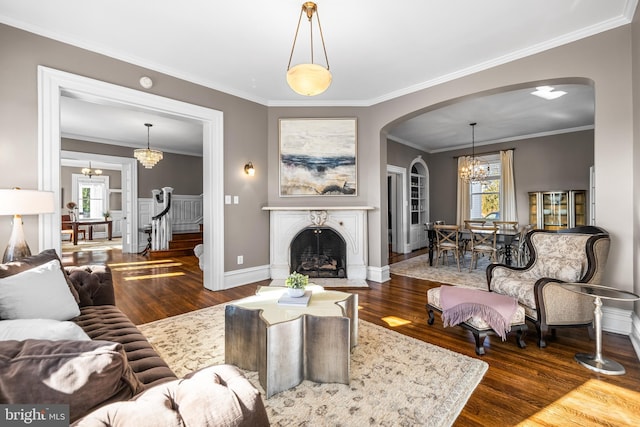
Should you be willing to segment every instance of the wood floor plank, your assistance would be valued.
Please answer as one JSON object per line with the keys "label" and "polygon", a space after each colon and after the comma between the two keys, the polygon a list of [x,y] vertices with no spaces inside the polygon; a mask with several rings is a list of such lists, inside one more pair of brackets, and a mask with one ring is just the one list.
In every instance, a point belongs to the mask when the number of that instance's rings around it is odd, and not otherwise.
{"label": "wood floor plank", "polygon": [[[518,348],[512,333],[504,343],[496,336],[488,337],[484,345],[486,353],[482,358],[475,354],[474,339],[470,332],[460,327],[443,328],[438,313],[433,325],[427,325],[426,290],[441,284],[391,274],[391,280],[383,284],[369,282],[370,288],[353,288],[348,291],[359,294],[359,318],[407,335],[487,362],[490,368],[456,421],[455,426],[548,426],[569,425],[592,426],[640,426],[640,362],[628,337],[610,333],[603,333],[603,348],[605,355],[626,366],[627,375],[608,376],[589,371],[573,360],[576,352],[592,353],[595,346],[584,329],[558,329],[556,338],[544,349],[537,348],[533,325],[526,338],[527,348]],[[137,325],[249,296],[260,286],[268,286],[269,280],[222,291],[209,291],[202,286],[202,275],[195,257],[174,257],[169,262],[176,265],[138,269],[113,271],[117,304]],[[144,262],[149,260],[137,255],[123,255],[118,250],[64,255],[63,260],[68,265]],[[129,280],[124,279],[149,274],[154,271],[180,273],[180,276]],[[409,255],[395,255],[394,259],[401,260],[424,252],[416,252]],[[409,322],[392,327],[403,320]]]}

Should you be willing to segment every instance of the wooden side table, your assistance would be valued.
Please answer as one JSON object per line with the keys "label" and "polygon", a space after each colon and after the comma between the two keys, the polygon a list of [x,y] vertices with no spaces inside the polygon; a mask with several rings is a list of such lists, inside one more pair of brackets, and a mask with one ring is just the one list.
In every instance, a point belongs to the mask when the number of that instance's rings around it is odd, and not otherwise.
{"label": "wooden side table", "polygon": [[139,231],[144,233],[147,234],[147,244],[143,251],[138,254],[144,256],[146,256],[152,247],[152,227],[151,225],[147,225],[139,228]]}
{"label": "wooden side table", "polygon": [[594,297],[594,326],[596,337],[596,350],[595,354],[583,353],[577,353],[575,356],[576,361],[587,368],[600,373],[610,375],[622,375],[626,373],[625,369],[620,363],[602,356],[602,334],[601,325],[602,313],[601,309],[602,303],[602,299],[622,301],[632,301],[639,300],[640,296],[633,293],[605,286],[585,283],[566,283],[558,286],[560,286],[570,291],[589,296]]}

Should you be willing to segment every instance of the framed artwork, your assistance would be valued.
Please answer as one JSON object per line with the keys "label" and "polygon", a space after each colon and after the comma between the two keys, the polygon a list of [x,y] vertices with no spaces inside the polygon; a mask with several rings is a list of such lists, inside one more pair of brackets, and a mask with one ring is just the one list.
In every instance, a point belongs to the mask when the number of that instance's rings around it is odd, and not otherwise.
{"label": "framed artwork", "polygon": [[357,196],[357,170],[356,166],[357,140],[357,118],[348,118],[286,119],[279,120],[280,152],[280,196]]}

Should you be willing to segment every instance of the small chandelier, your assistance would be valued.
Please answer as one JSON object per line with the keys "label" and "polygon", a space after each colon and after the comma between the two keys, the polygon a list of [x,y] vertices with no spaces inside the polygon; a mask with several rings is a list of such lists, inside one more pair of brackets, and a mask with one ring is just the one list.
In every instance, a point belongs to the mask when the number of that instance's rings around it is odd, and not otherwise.
{"label": "small chandelier", "polygon": [[148,135],[147,140],[148,144],[146,149],[138,149],[134,150],[134,156],[145,168],[150,169],[163,159],[163,153],[158,150],[154,150],[150,149],[149,136],[150,129],[153,125],[149,123],[143,124],[147,127]]}
{"label": "small chandelier", "polygon": [[462,163],[459,169],[459,175],[462,180],[469,183],[481,183],[487,180],[489,172],[489,165],[485,162],[475,157],[475,127],[478,123],[469,123],[472,128],[472,155],[463,157]]}
{"label": "small chandelier", "polygon": [[[329,66],[324,39],[318,13],[317,6],[314,2],[304,2],[302,7],[294,38],[293,44],[287,69],[287,82],[291,88],[298,94],[308,96],[314,96],[323,93],[330,85],[332,80],[332,76],[329,70]],[[291,63],[303,13],[306,13],[309,22],[310,30],[310,41],[311,63],[298,64],[291,68]],[[312,19],[315,12],[327,68],[314,63],[313,42],[313,28]]]}
{"label": "small chandelier", "polygon": [[94,175],[102,175],[103,171],[100,169],[92,169],[91,166],[91,161],[89,161],[89,167],[87,168],[82,168],[81,173],[82,171],[82,174],[89,177],[90,178]]}

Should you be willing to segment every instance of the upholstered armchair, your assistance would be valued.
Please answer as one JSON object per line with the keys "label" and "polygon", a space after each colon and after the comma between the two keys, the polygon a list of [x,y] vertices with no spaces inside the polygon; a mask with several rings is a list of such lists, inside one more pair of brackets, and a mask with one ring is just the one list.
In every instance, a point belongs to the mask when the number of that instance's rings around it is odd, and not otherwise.
{"label": "upholstered armchair", "polygon": [[512,267],[501,264],[492,264],[486,270],[489,289],[494,292],[515,297],[524,308],[527,319],[535,324],[538,336],[538,346],[546,347],[545,337],[550,329],[554,334],[557,327],[588,327],[590,336],[593,336],[593,300],[590,296],[581,295],[562,288],[562,284],[579,282],[584,283],[600,284],[609,252],[610,238],[606,231],[597,227],[584,227],[560,231],[533,230],[526,234],[525,241],[530,253],[529,262],[523,267]]}

